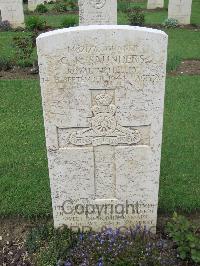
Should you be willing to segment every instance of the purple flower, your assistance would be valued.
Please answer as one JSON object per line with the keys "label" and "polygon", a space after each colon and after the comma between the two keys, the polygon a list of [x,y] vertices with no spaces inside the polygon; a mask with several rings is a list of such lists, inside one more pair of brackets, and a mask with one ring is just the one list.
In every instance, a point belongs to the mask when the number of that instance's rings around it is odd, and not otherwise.
{"label": "purple flower", "polygon": [[97,266],[103,266],[103,259],[101,257],[98,261]]}

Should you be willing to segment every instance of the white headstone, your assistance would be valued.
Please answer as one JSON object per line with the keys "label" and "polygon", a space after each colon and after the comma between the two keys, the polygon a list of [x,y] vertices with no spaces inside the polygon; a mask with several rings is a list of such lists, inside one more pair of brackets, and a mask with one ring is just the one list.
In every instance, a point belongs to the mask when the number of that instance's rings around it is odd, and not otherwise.
{"label": "white headstone", "polygon": [[79,25],[113,25],[117,24],[117,0],[80,0],[78,1],[79,5]]}
{"label": "white headstone", "polygon": [[28,8],[30,11],[34,11],[36,9],[37,5],[42,4],[46,3],[44,2],[57,1],[55,0],[28,0]]}
{"label": "white headstone", "polygon": [[169,0],[168,13],[168,18],[172,18],[178,20],[179,23],[182,24],[190,24],[191,11],[192,5],[192,0]]}
{"label": "white headstone", "polygon": [[65,224],[70,227],[91,228],[95,230],[101,230],[102,226],[114,227],[125,226],[129,227],[138,224],[145,225],[149,228],[156,225],[161,151],[164,100],[167,50],[167,35],[163,32],[151,29],[126,26],[89,26],[64,29],[42,34],[37,39],[41,85],[48,157],[49,170],[55,228]]}
{"label": "white headstone", "polygon": [[0,0],[0,8],[2,21],[9,21],[12,27],[15,28],[20,27],[24,27],[24,19],[23,4],[22,0]]}
{"label": "white headstone", "polygon": [[164,7],[164,0],[148,0],[147,7],[147,9],[151,9],[162,8]]}

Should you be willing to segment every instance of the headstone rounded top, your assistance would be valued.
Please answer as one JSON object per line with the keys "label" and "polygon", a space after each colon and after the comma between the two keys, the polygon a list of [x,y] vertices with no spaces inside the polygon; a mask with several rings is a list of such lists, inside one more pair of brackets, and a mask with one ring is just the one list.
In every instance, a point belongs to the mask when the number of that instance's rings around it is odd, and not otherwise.
{"label": "headstone rounded top", "polygon": [[83,26],[73,27],[55,30],[40,34],[37,38],[38,39],[44,38],[56,35],[72,32],[79,32],[84,31],[99,30],[97,31],[104,30],[129,30],[133,31],[144,32],[144,31],[149,33],[162,34],[162,35],[167,37],[168,35],[163,31],[156,29],[149,28],[145,27],[134,26],[122,25],[91,25],[87,26]]}

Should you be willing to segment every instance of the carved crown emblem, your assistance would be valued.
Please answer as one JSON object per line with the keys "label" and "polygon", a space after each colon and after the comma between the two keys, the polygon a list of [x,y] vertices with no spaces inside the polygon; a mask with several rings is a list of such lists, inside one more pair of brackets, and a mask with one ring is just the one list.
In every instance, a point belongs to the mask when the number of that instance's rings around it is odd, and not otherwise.
{"label": "carved crown emblem", "polygon": [[113,104],[112,103],[113,99],[113,95],[104,93],[105,94],[100,94],[95,97],[95,100],[97,104],[92,107],[93,114],[96,115],[102,113],[109,113],[113,116],[115,114],[116,110],[116,106]]}

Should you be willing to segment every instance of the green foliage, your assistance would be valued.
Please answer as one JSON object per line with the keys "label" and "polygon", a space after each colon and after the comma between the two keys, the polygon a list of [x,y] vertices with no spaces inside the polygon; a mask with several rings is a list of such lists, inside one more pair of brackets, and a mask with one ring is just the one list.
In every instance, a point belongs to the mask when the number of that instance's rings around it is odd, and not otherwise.
{"label": "green foliage", "polygon": [[73,16],[68,16],[64,18],[63,19],[61,23],[61,27],[67,27],[65,28],[69,27],[72,27],[76,25],[77,23],[77,17]]}
{"label": "green foliage", "polygon": [[64,1],[67,5],[67,10],[69,11],[78,10],[78,2],[75,0],[64,0]]}
{"label": "green foliage", "polygon": [[75,233],[74,233],[66,227],[65,227],[58,229],[54,229],[53,225],[46,225],[42,226],[38,227],[40,228],[35,228],[31,230],[27,237],[26,242],[27,249],[29,253],[37,253],[37,259],[36,257],[37,265],[40,266],[50,266],[50,265],[54,266],[59,259],[61,259],[67,255],[71,247],[72,248],[76,242]]}
{"label": "green foliage", "polygon": [[168,230],[170,236],[176,243],[178,247],[178,251],[180,255],[180,258],[184,260],[191,260],[196,263],[200,263],[200,238],[198,234],[197,236],[197,230],[196,226],[192,225],[184,216],[178,215],[176,214],[178,213],[174,213],[172,220],[172,222],[167,223],[167,232]]}
{"label": "green foliage", "polygon": [[48,12],[48,8],[43,4],[39,4],[39,6],[38,4],[35,10],[36,12],[40,13],[44,13]]}
{"label": "green foliage", "polygon": [[130,25],[139,26],[143,26],[145,22],[145,16],[143,12],[140,7],[136,7],[134,8],[130,10],[129,9],[128,16],[129,23]]}
{"label": "green foliage", "polygon": [[6,71],[10,69],[11,69],[12,65],[11,59],[7,57],[0,57],[0,71],[3,71],[1,70]]}
{"label": "green foliage", "polygon": [[167,19],[161,24],[166,28],[175,28],[179,26],[178,21],[178,20],[171,18]]}
{"label": "green foliage", "polygon": [[35,45],[36,45],[35,42],[36,36],[33,34],[29,34],[25,36],[19,35],[14,37],[13,40],[13,45],[15,49],[15,63],[21,66],[22,67],[24,67],[32,65],[32,57]]}
{"label": "green foliage", "polygon": [[118,10],[123,12],[127,12],[130,8],[130,2],[126,1],[119,1],[118,4]]}
{"label": "green foliage", "polygon": [[28,17],[25,23],[26,24],[26,28],[31,31],[37,31],[45,29],[46,25],[46,21],[42,18],[41,18],[38,16],[30,16],[32,17]]}
{"label": "green foliage", "polygon": [[29,253],[31,254],[37,251],[41,246],[44,240],[51,236],[53,231],[53,230],[52,226],[46,225],[48,226],[41,225],[43,226],[41,226],[37,228],[33,228],[29,233],[27,236],[26,241],[26,246]]}
{"label": "green foliage", "polygon": [[77,1],[69,0],[64,0],[64,2],[56,2],[53,9],[57,12],[62,12],[60,13],[64,12],[78,10],[78,6]]}
{"label": "green foliage", "polygon": [[64,12],[68,11],[68,8],[66,4],[61,2],[56,2],[53,9],[54,10],[57,12]]}
{"label": "green foliage", "polygon": [[176,70],[181,63],[181,57],[178,55],[173,55],[175,56],[170,56],[168,57],[167,66],[167,72],[170,72]]}

